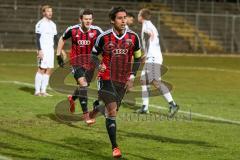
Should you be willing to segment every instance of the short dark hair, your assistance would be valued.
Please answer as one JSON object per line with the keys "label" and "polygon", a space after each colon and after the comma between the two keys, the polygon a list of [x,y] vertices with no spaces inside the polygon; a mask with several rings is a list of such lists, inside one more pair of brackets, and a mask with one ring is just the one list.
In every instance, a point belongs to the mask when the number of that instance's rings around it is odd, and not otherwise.
{"label": "short dark hair", "polygon": [[130,17],[135,18],[135,15],[132,13],[127,13],[127,16]]}
{"label": "short dark hair", "polygon": [[127,14],[126,8],[125,10],[123,7],[114,7],[112,8],[111,9],[109,13],[109,17],[111,21],[112,19],[114,21],[116,17],[116,14],[119,12],[125,12]]}
{"label": "short dark hair", "polygon": [[83,16],[84,15],[93,15],[93,11],[90,9],[83,9],[82,11],[81,9],[80,16],[79,16],[82,20]]}
{"label": "short dark hair", "polygon": [[141,15],[144,19],[149,20],[151,19],[151,13],[149,9],[145,8],[144,8],[140,10],[141,14]]}

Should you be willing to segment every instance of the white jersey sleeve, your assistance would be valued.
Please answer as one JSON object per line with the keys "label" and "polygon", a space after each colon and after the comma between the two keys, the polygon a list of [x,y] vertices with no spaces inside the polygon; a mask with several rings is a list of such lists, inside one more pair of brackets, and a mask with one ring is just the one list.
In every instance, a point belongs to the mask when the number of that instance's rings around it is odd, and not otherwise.
{"label": "white jersey sleeve", "polygon": [[143,47],[145,54],[148,57],[156,57],[154,58],[161,62],[162,60],[162,55],[159,40],[159,36],[158,32],[156,28],[152,23],[151,21],[144,21],[142,28],[142,35],[141,33]]}
{"label": "white jersey sleeve", "polygon": [[57,35],[57,28],[55,23],[53,22],[52,21],[53,25],[53,29],[54,27],[53,31],[53,35]]}
{"label": "white jersey sleeve", "polygon": [[35,27],[35,33],[41,34],[43,32],[43,28],[42,21],[41,19],[40,22],[39,20]]}

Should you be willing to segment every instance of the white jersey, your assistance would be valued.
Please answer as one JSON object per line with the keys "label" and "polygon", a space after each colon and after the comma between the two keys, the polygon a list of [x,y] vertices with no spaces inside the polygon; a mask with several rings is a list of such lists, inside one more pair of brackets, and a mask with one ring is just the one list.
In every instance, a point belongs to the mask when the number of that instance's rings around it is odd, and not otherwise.
{"label": "white jersey", "polygon": [[[155,64],[156,63],[162,64],[163,58],[162,60],[162,55],[160,46],[159,41],[159,36],[158,32],[156,28],[152,23],[151,21],[147,20],[146,20],[143,22],[141,35],[143,47],[144,52],[146,56],[146,62],[152,62],[152,58],[153,59]],[[149,34],[149,32],[152,36],[148,39],[146,38],[146,34]]]}
{"label": "white jersey", "polygon": [[35,33],[37,33],[41,35],[40,38],[40,43],[41,49],[43,53],[43,57],[42,59],[38,59],[38,66],[42,68],[54,68],[54,36],[58,34],[57,33],[56,24],[52,21],[47,19],[47,18],[43,18],[36,24],[35,29]]}
{"label": "white jersey", "polygon": [[58,34],[57,33],[56,25],[52,20],[48,20],[48,19],[44,17],[45,18],[43,18],[39,21],[38,22],[35,27],[35,33],[41,34],[40,40],[40,44],[42,49],[45,48],[54,47],[54,36]]}

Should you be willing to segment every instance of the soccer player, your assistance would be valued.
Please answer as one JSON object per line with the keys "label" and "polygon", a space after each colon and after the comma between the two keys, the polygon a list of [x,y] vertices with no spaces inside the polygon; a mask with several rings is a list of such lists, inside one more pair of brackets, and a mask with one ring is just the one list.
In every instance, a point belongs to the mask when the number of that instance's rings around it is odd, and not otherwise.
{"label": "soccer player", "polygon": [[48,5],[44,5],[43,7],[42,5],[42,10],[43,18],[39,21],[38,22],[35,27],[35,28],[37,47],[38,68],[35,78],[35,95],[38,96],[52,96],[46,92],[52,68],[54,68],[54,42],[57,42],[57,33],[56,24],[51,20],[52,18],[53,13],[52,11],[52,7]]}
{"label": "soccer player", "polygon": [[148,109],[149,103],[149,98],[148,85],[152,82],[154,86],[158,88],[160,92],[169,104],[170,105],[169,110],[169,116],[172,117],[178,111],[179,107],[174,101],[170,92],[166,85],[162,82],[160,76],[161,78],[160,68],[162,64],[163,60],[158,37],[159,36],[158,32],[156,28],[152,23],[150,19],[151,19],[151,15],[150,10],[146,9],[141,9],[139,12],[138,16],[138,20],[142,25],[142,29],[141,36],[143,47],[145,58],[145,64],[143,70],[141,74],[142,92],[142,97],[143,103],[142,107],[139,111],[139,113],[149,113]]}
{"label": "soccer player", "polygon": [[[132,65],[131,61],[134,56],[134,62],[139,62],[141,57],[140,41],[137,34],[126,27],[127,19],[127,13],[125,9],[121,7],[115,7],[117,8],[112,8],[109,14],[110,21],[113,27],[103,33],[98,37],[92,52],[92,58],[96,64],[99,68],[100,83],[99,98],[101,100],[105,103],[105,108],[106,127],[112,146],[113,151],[112,153],[114,158],[121,157],[121,152],[117,144],[116,139],[116,116],[122,100],[125,94],[126,90],[133,87],[134,78],[137,71],[140,63],[135,63]],[[101,54],[102,58],[101,64],[97,56]]]}
{"label": "soccer player", "polygon": [[135,17],[132,13],[128,13],[127,16],[127,27],[130,27],[134,25]]}
{"label": "soccer player", "polygon": [[89,9],[84,9],[81,13],[79,18],[80,24],[69,27],[67,29],[60,38],[58,43],[57,56],[58,63],[61,67],[64,64],[62,56],[61,57],[62,50],[67,39],[71,38],[72,43],[70,55],[70,63],[72,67],[75,78],[79,86],[72,95],[68,96],[68,98],[70,105],[70,111],[73,113],[75,110],[75,105],[74,101],[79,98],[80,103],[83,113],[83,118],[87,124],[91,124],[95,122],[95,120],[89,118],[88,106],[87,88],[92,80],[95,68],[94,63],[91,63],[91,52],[97,38],[103,31],[97,26],[92,25],[93,19],[93,11]]}

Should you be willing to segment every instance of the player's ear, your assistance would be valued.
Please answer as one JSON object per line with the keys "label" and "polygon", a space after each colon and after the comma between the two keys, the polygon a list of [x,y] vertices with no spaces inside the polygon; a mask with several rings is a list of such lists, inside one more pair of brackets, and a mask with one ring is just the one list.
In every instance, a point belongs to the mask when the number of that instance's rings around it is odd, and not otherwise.
{"label": "player's ear", "polygon": [[112,19],[110,23],[113,24],[114,24],[114,21]]}

